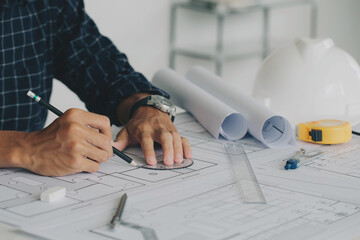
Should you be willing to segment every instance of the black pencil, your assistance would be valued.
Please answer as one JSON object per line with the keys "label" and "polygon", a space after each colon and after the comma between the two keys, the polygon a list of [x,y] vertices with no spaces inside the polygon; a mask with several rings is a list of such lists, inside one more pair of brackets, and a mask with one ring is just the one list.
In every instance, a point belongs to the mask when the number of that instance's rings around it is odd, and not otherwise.
{"label": "black pencil", "polygon": [[352,134],[360,136],[360,132],[352,131]]}
{"label": "black pencil", "polygon": [[[57,109],[57,108],[41,99],[42,98],[31,91],[28,91],[27,94],[28,96],[37,102],[41,105],[45,107],[52,112],[58,116],[60,116],[64,113]],[[118,156],[122,159],[124,160],[131,165],[136,167],[137,165],[135,161],[133,160],[128,156],[119,150],[114,147],[112,147],[114,154]]]}

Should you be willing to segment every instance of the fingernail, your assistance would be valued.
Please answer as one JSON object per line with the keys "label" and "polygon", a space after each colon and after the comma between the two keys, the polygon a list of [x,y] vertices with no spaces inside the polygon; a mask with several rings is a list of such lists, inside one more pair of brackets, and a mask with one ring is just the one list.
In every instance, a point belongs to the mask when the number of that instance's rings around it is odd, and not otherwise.
{"label": "fingernail", "polygon": [[175,162],[178,163],[182,163],[183,159],[183,158],[182,154],[178,153],[175,155]]}
{"label": "fingernail", "polygon": [[173,163],[173,157],[172,156],[168,156],[164,159],[164,163],[168,165],[172,165]]}
{"label": "fingernail", "polygon": [[186,152],[185,154],[186,158],[192,158],[192,152]]}
{"label": "fingernail", "polygon": [[155,157],[154,156],[150,156],[149,158],[148,156],[148,163],[151,165],[155,165],[157,162]]}
{"label": "fingernail", "polygon": [[111,142],[112,147],[114,142],[112,139]]}

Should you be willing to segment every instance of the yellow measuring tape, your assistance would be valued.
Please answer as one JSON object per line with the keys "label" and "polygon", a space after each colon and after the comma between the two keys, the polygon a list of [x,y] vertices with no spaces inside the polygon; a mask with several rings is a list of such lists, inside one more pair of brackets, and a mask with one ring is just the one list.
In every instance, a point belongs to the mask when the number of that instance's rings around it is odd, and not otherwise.
{"label": "yellow measuring tape", "polygon": [[343,143],[347,142],[351,140],[352,132],[350,123],[346,121],[338,120],[317,120],[319,121],[314,121],[302,123],[298,124],[298,135],[299,139],[304,141],[321,144],[336,144]]}

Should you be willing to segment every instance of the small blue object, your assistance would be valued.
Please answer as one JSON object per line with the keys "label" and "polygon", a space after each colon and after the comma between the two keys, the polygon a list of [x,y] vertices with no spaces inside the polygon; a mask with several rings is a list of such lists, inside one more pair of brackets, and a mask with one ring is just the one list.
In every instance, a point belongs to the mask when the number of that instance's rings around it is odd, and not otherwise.
{"label": "small blue object", "polygon": [[287,159],[285,166],[284,165],[285,170],[293,169],[297,169],[298,168],[298,164],[300,161],[296,159],[289,159],[288,161]]}

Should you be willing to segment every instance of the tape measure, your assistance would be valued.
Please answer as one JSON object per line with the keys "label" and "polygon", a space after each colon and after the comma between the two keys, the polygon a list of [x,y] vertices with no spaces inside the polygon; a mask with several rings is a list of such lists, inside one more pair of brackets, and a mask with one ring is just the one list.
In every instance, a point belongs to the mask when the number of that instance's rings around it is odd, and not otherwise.
{"label": "tape measure", "polygon": [[351,140],[352,132],[350,123],[346,121],[338,120],[317,120],[319,121],[314,121],[303,123],[298,124],[298,138],[301,140],[314,143],[323,144],[336,144],[343,143],[347,142]]}

